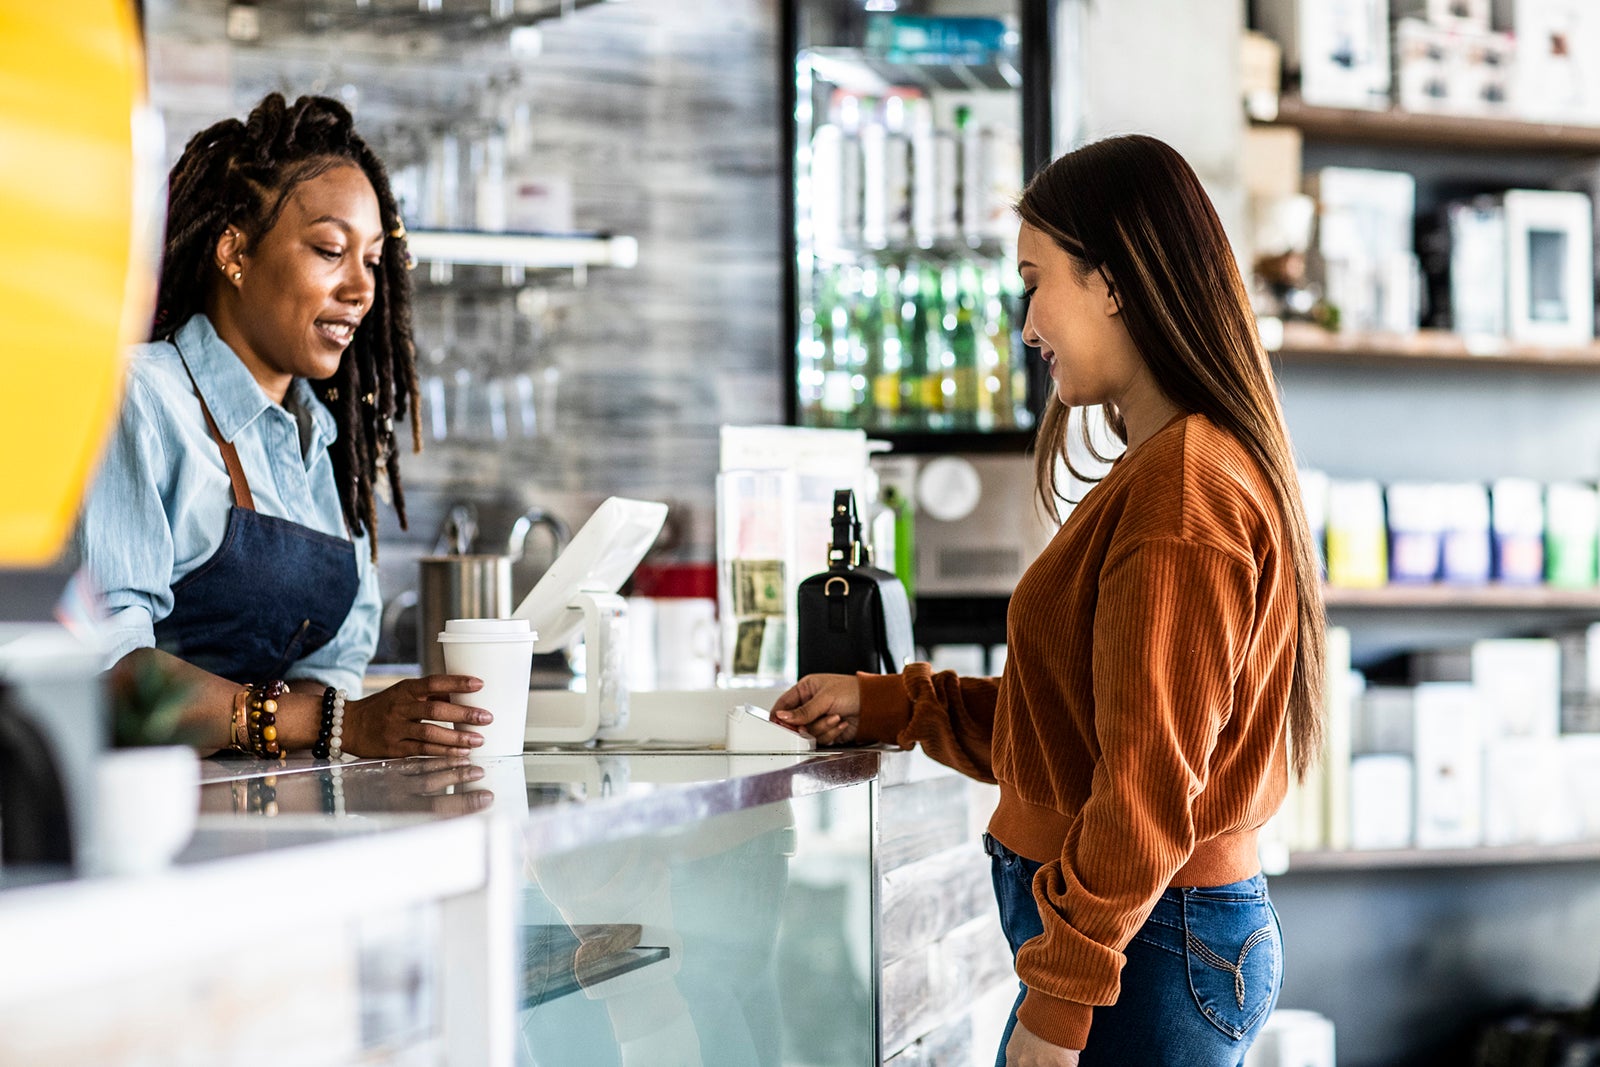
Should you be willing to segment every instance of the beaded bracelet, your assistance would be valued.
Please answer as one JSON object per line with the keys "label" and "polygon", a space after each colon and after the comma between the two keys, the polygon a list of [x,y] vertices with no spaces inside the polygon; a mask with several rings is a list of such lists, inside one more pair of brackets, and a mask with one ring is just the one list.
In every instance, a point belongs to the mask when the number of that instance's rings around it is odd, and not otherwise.
{"label": "beaded bracelet", "polygon": [[318,736],[312,750],[313,756],[319,759],[339,759],[342,755],[342,725],[346,694],[344,690],[329,686],[323,691],[322,710]]}
{"label": "beaded bracelet", "polygon": [[342,768],[336,765],[327,769],[327,776],[321,783],[323,813],[338,818],[346,816],[344,789],[342,779]]}
{"label": "beaded bracelet", "polygon": [[288,685],[280,680],[253,685],[250,692],[248,726],[248,747],[253,754],[262,759],[278,759],[288,754],[286,748],[281,744],[276,724],[277,700],[288,692]]}

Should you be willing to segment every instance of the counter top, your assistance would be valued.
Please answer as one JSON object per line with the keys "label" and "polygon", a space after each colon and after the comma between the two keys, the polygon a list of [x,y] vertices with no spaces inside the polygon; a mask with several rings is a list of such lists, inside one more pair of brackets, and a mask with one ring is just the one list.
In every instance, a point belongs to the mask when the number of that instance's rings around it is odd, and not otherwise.
{"label": "counter top", "polygon": [[878,773],[881,752],[872,748],[800,754],[701,752],[534,752],[471,764],[440,759],[352,760],[335,765],[299,756],[271,769],[249,761],[203,761],[201,831],[182,858],[185,862],[215,857],[245,830],[263,840],[280,841],[298,834],[358,833],[444,818],[484,814],[516,823],[530,852],[548,852],[671,828],[714,815],[754,807],[872,780]]}

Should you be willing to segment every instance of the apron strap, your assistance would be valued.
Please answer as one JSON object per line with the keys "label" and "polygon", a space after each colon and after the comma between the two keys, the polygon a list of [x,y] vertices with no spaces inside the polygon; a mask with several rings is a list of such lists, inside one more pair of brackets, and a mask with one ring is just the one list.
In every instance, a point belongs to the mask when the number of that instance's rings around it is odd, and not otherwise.
{"label": "apron strap", "polygon": [[255,511],[253,498],[235,446],[223,438],[186,362],[180,358],[194,388],[196,398],[199,403],[210,435],[219,447],[230,481],[235,505],[249,511]]}

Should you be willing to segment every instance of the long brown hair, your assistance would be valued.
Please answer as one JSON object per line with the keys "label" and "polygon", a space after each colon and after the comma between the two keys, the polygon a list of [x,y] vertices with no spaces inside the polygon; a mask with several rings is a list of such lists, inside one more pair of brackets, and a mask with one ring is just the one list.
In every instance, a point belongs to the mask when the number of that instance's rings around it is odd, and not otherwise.
{"label": "long brown hair", "polygon": [[[1176,150],[1151,136],[1131,135],[1097,141],[1056,159],[1032,177],[1017,206],[1021,219],[1055,241],[1084,272],[1103,271],[1112,285],[1132,341],[1166,396],[1184,412],[1202,414],[1245,446],[1265,473],[1285,522],[1298,597],[1298,642],[1288,709],[1292,764],[1301,779],[1321,748],[1325,642],[1323,601],[1317,558],[1303,506],[1294,458],[1268,359],[1261,344],[1243,281],[1219,218],[1193,170]],[[1036,439],[1036,481],[1043,507],[1058,520],[1057,460],[1082,479],[1066,452],[1070,409],[1051,395]],[[1125,443],[1127,435],[1118,412],[1105,411],[1112,432]],[[1084,436],[1092,454],[1095,450],[1084,420]]]}
{"label": "long brown hair", "polygon": [[[170,173],[166,233],[151,340],[169,340],[192,316],[204,310],[207,291],[216,276],[210,260],[218,238],[232,225],[252,244],[273,227],[294,187],[336,165],[349,163],[361,168],[375,191],[386,236],[372,303],[331,378],[313,384],[313,390],[336,419],[339,435],[330,452],[345,519],[353,535],[371,534],[373,559],[377,549],[374,485],[380,476],[386,479],[402,529],[407,524],[393,424],[420,408],[410,310],[411,286],[404,229],[383,163],[355,131],[349,111],[337,99],[303,95],[290,106],[278,92],[264,98],[243,121],[228,118],[194,135]],[[412,418],[412,450],[421,451],[420,422]]]}

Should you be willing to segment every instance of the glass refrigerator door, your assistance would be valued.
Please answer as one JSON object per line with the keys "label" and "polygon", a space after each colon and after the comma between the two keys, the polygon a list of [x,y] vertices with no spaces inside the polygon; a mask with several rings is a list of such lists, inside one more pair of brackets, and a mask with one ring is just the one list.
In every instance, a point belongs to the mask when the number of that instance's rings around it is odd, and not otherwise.
{"label": "glass refrigerator door", "polygon": [[1039,399],[1048,387],[1042,365],[1021,342],[1023,306],[1015,259],[1017,220],[1011,207],[1028,175],[1049,152],[1049,0],[973,0],[937,7],[894,0],[788,0],[784,56],[792,57],[791,189],[786,222],[793,368],[789,380],[790,420],[801,426],[861,428],[905,451],[1020,449],[1031,439]]}

